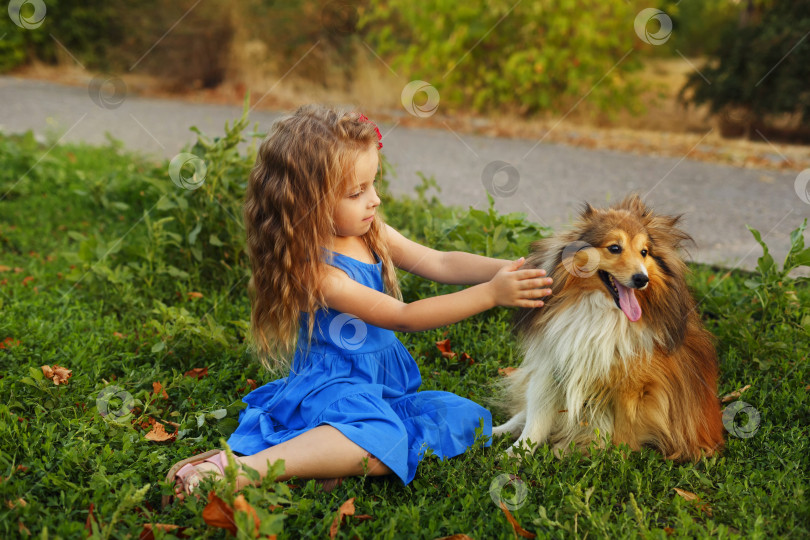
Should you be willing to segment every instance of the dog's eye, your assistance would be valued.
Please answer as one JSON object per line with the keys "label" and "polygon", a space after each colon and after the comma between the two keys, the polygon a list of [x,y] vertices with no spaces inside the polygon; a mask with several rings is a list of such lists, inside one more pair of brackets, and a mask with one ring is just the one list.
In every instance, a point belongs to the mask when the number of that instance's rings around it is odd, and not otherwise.
{"label": "dog's eye", "polygon": [[619,254],[623,251],[622,250],[621,246],[614,244],[607,247],[608,251],[613,254]]}
{"label": "dog's eye", "polygon": [[641,250],[641,253],[642,257],[646,257],[648,253],[649,252],[645,249]]}

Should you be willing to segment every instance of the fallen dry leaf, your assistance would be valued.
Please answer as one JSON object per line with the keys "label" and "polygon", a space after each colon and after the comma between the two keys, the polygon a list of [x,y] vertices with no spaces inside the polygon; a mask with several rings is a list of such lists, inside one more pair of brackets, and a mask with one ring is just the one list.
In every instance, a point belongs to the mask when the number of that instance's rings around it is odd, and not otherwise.
{"label": "fallen dry leaf", "polygon": [[145,436],[146,439],[157,442],[164,442],[170,440],[174,440],[176,437],[176,432],[170,434],[165,431],[165,427],[159,422],[155,422],[151,430]]}
{"label": "fallen dry leaf", "polygon": [[694,493],[676,488],[674,488],[677,494],[683,498],[688,501],[694,501],[697,508],[704,512],[709,516],[712,516],[712,510],[708,504],[702,501],[699,496]]}
{"label": "fallen dry leaf", "polygon": [[136,418],[140,415],[139,408],[136,407],[132,412],[136,417],[131,422],[138,425],[144,430],[151,430],[151,427],[156,423],[155,419],[151,417],[147,417],[139,422]]}
{"label": "fallen dry leaf", "polygon": [[55,385],[63,384],[67,384],[67,380],[72,376],[72,370],[60,366],[56,364],[52,366],[44,365],[41,368],[46,378],[52,379]]}
{"label": "fallen dry leaf", "polygon": [[208,372],[208,367],[202,368],[195,368],[188,371],[183,375],[191,377],[198,379],[207,376]]}
{"label": "fallen dry leaf", "polygon": [[465,534],[454,534],[454,535],[443,537],[436,539],[437,540],[473,540],[472,538]]}
{"label": "fallen dry leaf", "polygon": [[118,338],[121,339],[125,338],[125,335],[121,333],[116,331],[117,332],[113,332],[113,336]]}
{"label": "fallen dry leaf", "polygon": [[502,376],[508,376],[515,372],[518,369],[514,367],[508,367],[504,368],[498,368],[498,374]]}
{"label": "fallen dry leaf", "polygon": [[4,272],[8,272],[11,271],[11,267],[6,266],[4,265],[0,265],[0,273]]}
{"label": "fallen dry leaf", "polygon": [[451,351],[450,340],[448,337],[447,339],[440,341],[436,342],[436,345],[443,357],[451,359],[455,357],[456,353]]}
{"label": "fallen dry leaf", "polygon": [[31,532],[30,531],[24,524],[21,518],[18,523],[19,532],[24,535],[27,536],[31,536]]}
{"label": "fallen dry leaf", "polygon": [[338,510],[337,514],[330,528],[330,538],[333,539],[335,538],[339,529],[340,525],[345,517],[354,515],[355,511],[355,507],[354,504],[355,498],[353,497],[343,503]]}
{"label": "fallen dry leaf", "polygon": [[235,537],[237,530],[233,515],[233,510],[223,500],[216,496],[215,491],[210,491],[208,497],[208,503],[204,509],[202,515],[203,519],[209,526],[226,529]]}
{"label": "fallen dry leaf", "polygon": [[203,296],[203,294],[199,292],[189,292],[186,294],[190,297],[188,298],[202,298]]}
{"label": "fallen dry leaf", "polygon": [[470,357],[470,355],[465,352],[462,352],[460,356],[459,361],[464,363],[468,365],[472,365],[476,362]]}
{"label": "fallen dry leaf", "polygon": [[[246,381],[251,391],[256,390],[257,386],[258,386],[255,380],[251,379],[246,379]],[[240,386],[236,391],[236,396],[240,395],[246,391],[248,387],[242,386]]]}
{"label": "fallen dry leaf", "polygon": [[743,392],[747,391],[752,385],[749,384],[745,386],[722,397],[720,401],[724,403],[735,400],[739,398]]}
{"label": "fallen dry leaf", "polygon": [[698,496],[694,493],[677,488],[674,488],[677,494],[684,498],[684,499],[688,501],[699,500],[699,496]]}
{"label": "fallen dry leaf", "polygon": [[4,339],[4,340],[0,345],[0,349],[2,349],[14,347],[19,345],[20,341],[15,339],[11,337],[8,337]]}
{"label": "fallen dry leaf", "polygon": [[168,399],[169,397],[165,390],[160,382],[154,382],[152,383],[153,389],[153,395],[163,397],[164,399]]}
{"label": "fallen dry leaf", "polygon": [[254,508],[249,504],[241,493],[235,498],[233,507],[234,511],[241,511],[253,516],[255,526],[254,535],[252,535],[257,537],[260,525],[260,520]]}
{"label": "fallen dry leaf", "polygon": [[503,501],[500,502],[500,507],[504,513],[507,519],[512,526],[515,533],[516,534],[525,538],[532,539],[536,537],[536,534],[527,531],[520,526],[517,521],[508,509]]}

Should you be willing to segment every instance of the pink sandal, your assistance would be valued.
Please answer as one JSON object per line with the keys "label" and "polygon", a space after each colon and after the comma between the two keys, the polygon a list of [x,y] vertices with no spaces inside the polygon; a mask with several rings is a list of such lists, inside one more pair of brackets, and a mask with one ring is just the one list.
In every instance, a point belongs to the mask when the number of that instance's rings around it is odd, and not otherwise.
{"label": "pink sandal", "polygon": [[[180,478],[183,482],[184,486],[188,485],[188,479],[197,473],[195,465],[207,462],[212,463],[217,466],[222,476],[226,475],[224,469],[227,464],[227,456],[225,452],[220,450],[212,450],[196,455],[183,460],[173,465],[167,474],[166,481],[172,483],[176,483],[176,478]],[[165,508],[170,505],[174,496],[165,494],[162,498],[162,507]]]}

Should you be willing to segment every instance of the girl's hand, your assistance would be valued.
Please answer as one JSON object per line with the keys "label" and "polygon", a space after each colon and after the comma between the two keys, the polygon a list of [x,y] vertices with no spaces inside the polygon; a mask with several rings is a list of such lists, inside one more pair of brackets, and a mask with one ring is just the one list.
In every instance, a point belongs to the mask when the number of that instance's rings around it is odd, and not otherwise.
{"label": "girl's hand", "polygon": [[552,283],[552,279],[543,277],[547,273],[542,269],[534,269],[518,270],[525,263],[525,258],[521,258],[503,267],[487,284],[492,292],[495,305],[509,307],[522,307],[526,308],[541,307],[545,304],[539,299],[552,293],[551,289],[544,288]]}

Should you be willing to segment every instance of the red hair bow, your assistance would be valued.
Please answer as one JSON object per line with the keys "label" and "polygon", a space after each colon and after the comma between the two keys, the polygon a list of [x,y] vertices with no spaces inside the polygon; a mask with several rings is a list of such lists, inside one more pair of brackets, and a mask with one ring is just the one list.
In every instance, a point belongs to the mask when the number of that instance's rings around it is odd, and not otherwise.
{"label": "red hair bow", "polygon": [[369,119],[363,114],[360,114],[358,120],[361,122],[367,122],[373,125],[378,137],[378,149],[382,149],[383,145],[381,141],[382,140],[382,136],[380,131],[376,124]]}

